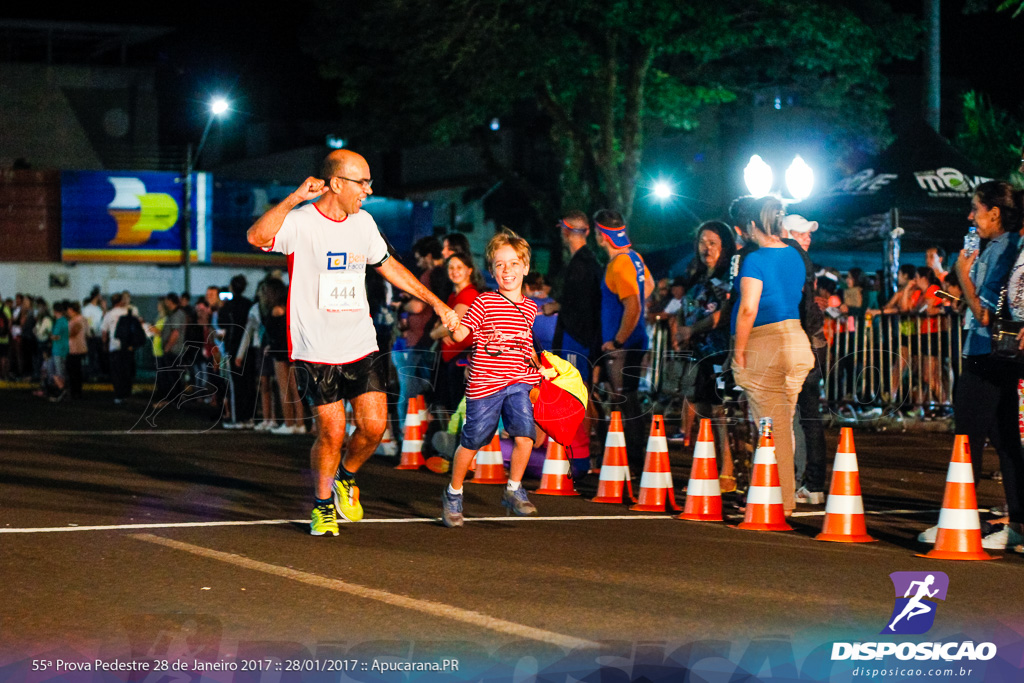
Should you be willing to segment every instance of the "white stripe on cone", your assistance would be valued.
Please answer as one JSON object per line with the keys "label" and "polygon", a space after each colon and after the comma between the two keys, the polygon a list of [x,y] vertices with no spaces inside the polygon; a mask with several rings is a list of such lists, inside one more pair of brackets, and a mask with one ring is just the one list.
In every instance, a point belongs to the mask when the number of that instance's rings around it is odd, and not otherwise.
{"label": "white stripe on cone", "polygon": [[645,471],[642,475],[640,484],[640,488],[660,489],[673,487],[672,480],[670,472],[649,472]]}
{"label": "white stripe on cone", "polygon": [[667,438],[662,435],[650,435],[647,445],[647,453],[668,453],[668,445]]}
{"label": "white stripe on cone", "polygon": [[957,509],[943,508],[940,512],[938,523],[939,529],[962,530],[980,530],[980,517],[976,509]]}
{"label": "white stripe on cone", "polygon": [[568,460],[554,460],[547,458],[544,462],[542,472],[545,475],[568,475],[570,471],[570,464]]}
{"label": "white stripe on cone", "polygon": [[411,452],[420,452],[422,448],[422,440],[417,440],[407,439],[403,442],[402,453]]}
{"label": "white stripe on cone", "polygon": [[782,493],[780,487],[771,487],[751,486],[748,491],[747,498],[747,505],[761,505],[782,504]]}
{"label": "white stripe on cone", "polygon": [[858,495],[843,495],[833,494],[828,496],[826,504],[826,514],[855,515],[863,515],[864,511],[862,498]]}
{"label": "white stripe on cone", "polygon": [[599,481],[626,481],[629,477],[629,471],[628,466],[612,465],[606,465],[601,467]]}
{"label": "white stripe on cone", "polygon": [[974,484],[972,463],[950,462],[946,482],[950,483]]}
{"label": "white stripe on cone", "polygon": [[704,497],[711,496],[721,496],[721,491],[718,479],[690,479],[687,488],[687,495],[692,496]]}
{"label": "white stripe on cone", "polygon": [[503,457],[500,451],[484,451],[482,450],[477,452],[476,459],[477,465],[503,465]]}
{"label": "white stripe on cone", "polygon": [[615,431],[609,431],[606,438],[605,448],[614,447],[620,447],[625,448],[626,446],[625,437],[623,432]]}
{"label": "white stripe on cone", "polygon": [[696,459],[714,459],[715,457],[714,444],[709,442],[702,442],[698,441],[695,447],[693,458]]}
{"label": "white stripe on cone", "polygon": [[852,453],[837,453],[832,471],[853,472],[857,472],[859,471],[856,458],[856,454]]}
{"label": "white stripe on cone", "polygon": [[774,446],[759,446],[756,450],[754,456],[753,465],[764,465],[777,464]]}

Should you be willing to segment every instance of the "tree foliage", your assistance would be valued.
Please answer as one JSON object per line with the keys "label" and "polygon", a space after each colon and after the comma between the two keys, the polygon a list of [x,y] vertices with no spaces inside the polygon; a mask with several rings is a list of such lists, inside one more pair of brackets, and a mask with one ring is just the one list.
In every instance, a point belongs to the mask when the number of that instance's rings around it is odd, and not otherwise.
{"label": "tree foliage", "polygon": [[993,105],[987,97],[974,91],[963,94],[963,114],[955,141],[957,147],[986,174],[997,179],[1013,178],[1019,185],[1024,180],[1017,171],[1024,138],[1024,119]]}
{"label": "tree foliage", "polygon": [[[822,126],[829,126],[836,151],[855,144],[877,149],[888,141],[886,81],[878,69],[892,59],[913,57],[917,50],[918,29],[908,17],[893,14],[883,3],[850,2],[857,12],[829,0],[718,0],[714,2],[682,2],[675,0],[436,0],[428,3],[405,0],[375,0],[355,6],[322,1],[307,46],[326,74],[339,82],[339,100],[361,138],[389,146],[474,141],[495,173],[530,196],[539,214],[567,206],[614,206],[630,214],[646,139],[652,134],[695,128],[709,107],[739,107],[761,92],[783,90],[819,113]],[[557,172],[557,187],[545,187],[537,178],[500,166],[486,122],[500,116],[547,139],[546,152]]]}

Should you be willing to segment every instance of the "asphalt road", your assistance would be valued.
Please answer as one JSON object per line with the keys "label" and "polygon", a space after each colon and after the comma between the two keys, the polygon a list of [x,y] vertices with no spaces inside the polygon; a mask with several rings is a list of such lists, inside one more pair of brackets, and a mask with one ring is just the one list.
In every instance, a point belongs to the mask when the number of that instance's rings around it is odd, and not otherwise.
{"label": "asphalt road", "polygon": [[[540,519],[505,518],[497,486],[467,486],[465,528],[448,530],[439,524],[439,495],[448,478],[428,471],[396,471],[392,460],[374,457],[358,475],[367,519],[343,526],[339,538],[312,538],[307,533],[309,498],[308,450],[313,437],[225,431],[200,409],[164,410],[151,426],[141,419],[147,404],[141,396],[116,409],[105,394],[88,394],[81,402],[49,404],[20,391],[0,392],[0,572],[4,596],[0,603],[0,680],[58,680],[56,661],[186,661],[169,673],[64,674],[63,680],[248,680],[529,680],[539,672],[554,680],[583,680],[552,673],[618,667],[633,681],[640,671],[677,674],[697,658],[716,671],[804,676],[834,641],[877,640],[894,607],[893,571],[940,571],[949,575],[949,593],[938,609],[930,640],[1021,641],[1024,628],[1018,590],[1024,559],[1015,555],[988,562],[946,562],[919,558],[916,535],[937,520],[953,440],[950,434],[857,431],[856,442],[869,531],[879,543],[839,544],[813,541],[822,524],[823,506],[799,506],[791,533],[753,532],[589,502],[598,484],[593,474],[580,484],[581,497],[534,496]],[[461,671],[418,674],[379,671],[372,663],[440,661],[460,659]],[[688,478],[691,452],[674,442],[669,450],[678,500]],[[198,673],[203,662],[237,664],[250,659],[268,663],[266,671]],[[1002,503],[1002,486],[986,478],[977,485],[980,508]],[[834,453],[837,433],[829,431],[829,450]]]}

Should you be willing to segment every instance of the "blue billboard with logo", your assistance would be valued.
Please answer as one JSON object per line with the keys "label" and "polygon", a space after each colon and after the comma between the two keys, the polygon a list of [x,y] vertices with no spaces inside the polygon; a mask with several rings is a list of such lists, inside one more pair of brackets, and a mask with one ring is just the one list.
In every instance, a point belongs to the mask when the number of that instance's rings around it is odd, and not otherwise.
{"label": "blue billboard with logo", "polygon": [[[182,263],[184,250],[182,228],[187,217],[184,207],[184,178],[179,174],[167,172],[104,171],[64,171],[61,175],[62,237],[62,260],[66,262],[113,262]],[[211,187],[209,174],[197,173],[193,175],[191,210],[191,261],[208,262],[210,249],[207,210],[211,203]]]}

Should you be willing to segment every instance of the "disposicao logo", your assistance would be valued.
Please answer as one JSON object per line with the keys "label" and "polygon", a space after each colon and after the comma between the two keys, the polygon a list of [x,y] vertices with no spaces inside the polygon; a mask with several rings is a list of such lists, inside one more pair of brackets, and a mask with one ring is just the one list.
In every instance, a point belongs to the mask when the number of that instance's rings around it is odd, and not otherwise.
{"label": "disposicao logo", "polygon": [[177,222],[179,214],[179,206],[172,196],[164,193],[148,193],[144,184],[140,179],[132,177],[108,177],[107,180],[115,187],[115,196],[107,208],[117,225],[117,232],[113,240],[108,243],[113,246],[140,245],[149,240],[153,232],[160,232],[168,230]]}
{"label": "disposicao logo", "polygon": [[933,572],[894,572],[890,574],[896,593],[895,607],[887,625],[880,633],[885,634],[901,634],[905,635],[926,633],[933,625],[938,604],[931,600],[945,600],[949,582],[948,576],[942,572]]}
{"label": "disposicao logo", "polygon": [[[937,608],[936,600],[945,600],[949,584],[949,578],[945,573],[937,571],[918,572],[894,572],[889,575],[895,591],[895,605],[885,627],[880,633],[884,635],[917,635],[927,633],[934,624]],[[831,660],[877,660],[893,655],[902,660],[984,661],[994,658],[998,650],[993,643],[985,642],[976,644],[972,641],[954,642],[877,642],[833,643]]]}

